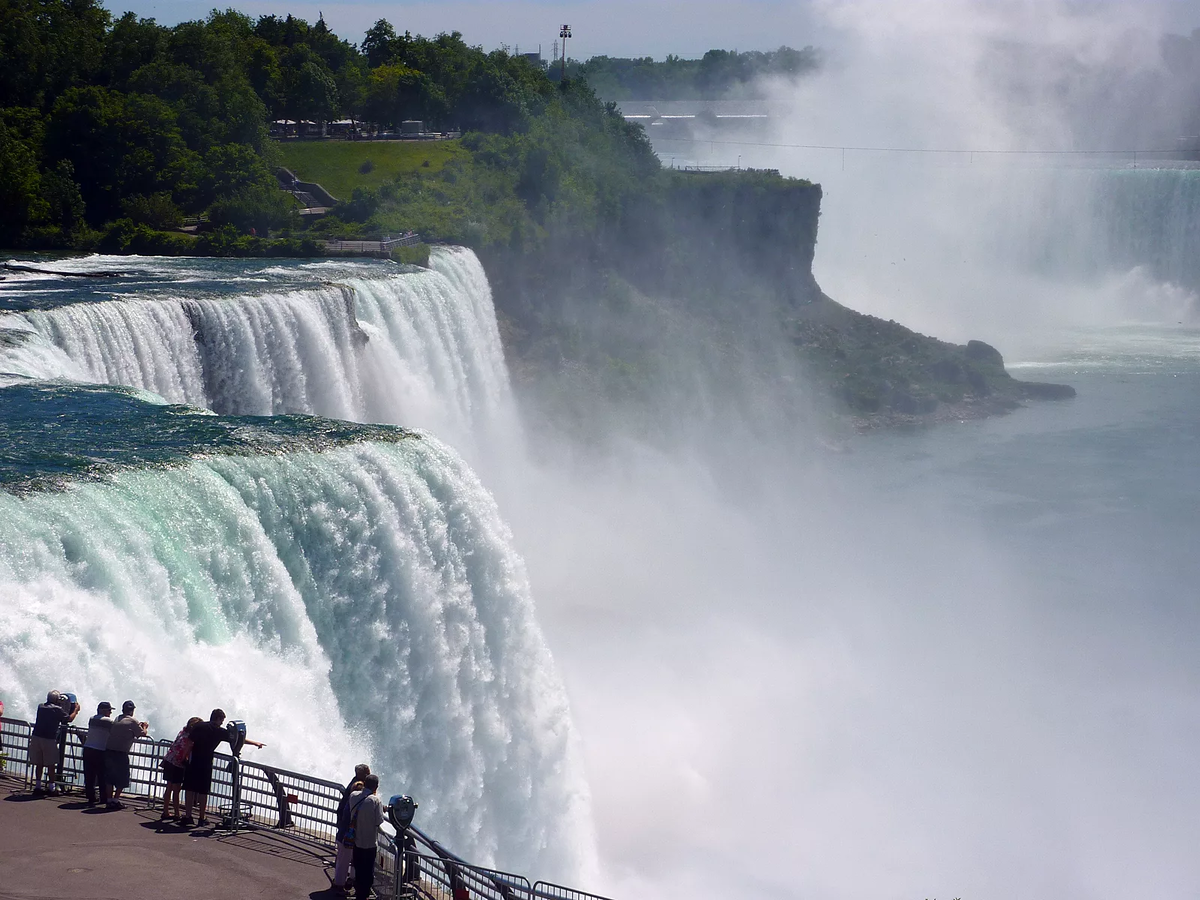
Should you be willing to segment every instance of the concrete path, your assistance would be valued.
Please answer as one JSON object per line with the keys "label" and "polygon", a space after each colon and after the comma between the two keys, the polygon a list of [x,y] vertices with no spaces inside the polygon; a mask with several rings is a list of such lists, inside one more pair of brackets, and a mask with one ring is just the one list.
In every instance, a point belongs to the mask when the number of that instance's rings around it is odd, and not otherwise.
{"label": "concrete path", "polygon": [[153,900],[274,898],[332,900],[336,896],[330,889],[332,854],[277,833],[260,831],[230,835],[210,828],[186,830],[170,825],[159,828],[158,811],[137,800],[121,811],[88,810],[79,796],[34,798],[24,793],[19,780],[0,777],[0,900],[28,900],[34,898],[109,900]]}

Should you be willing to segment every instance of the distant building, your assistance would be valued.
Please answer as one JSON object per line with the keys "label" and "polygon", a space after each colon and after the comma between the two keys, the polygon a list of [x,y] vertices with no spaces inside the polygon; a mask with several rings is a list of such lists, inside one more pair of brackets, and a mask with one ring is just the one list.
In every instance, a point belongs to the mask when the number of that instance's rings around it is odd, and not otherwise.
{"label": "distant building", "polygon": [[520,55],[534,66],[541,69],[546,69],[548,65],[548,61],[543,59],[540,51],[536,52],[524,53]]}
{"label": "distant building", "polygon": [[405,120],[401,122],[400,131],[401,135],[421,135],[425,133],[425,129],[423,121],[417,120]]}

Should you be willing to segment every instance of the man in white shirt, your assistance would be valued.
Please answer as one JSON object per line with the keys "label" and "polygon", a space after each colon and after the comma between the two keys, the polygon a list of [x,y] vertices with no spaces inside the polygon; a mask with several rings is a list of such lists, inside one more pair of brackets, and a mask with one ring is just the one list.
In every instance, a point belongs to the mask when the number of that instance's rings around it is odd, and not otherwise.
{"label": "man in white shirt", "polygon": [[137,721],[134,716],[136,708],[133,700],[127,700],[123,705],[122,715],[113,724],[110,730],[105,752],[105,762],[106,782],[112,787],[113,795],[106,803],[108,810],[125,808],[120,799],[122,792],[130,786],[130,769],[129,752],[136,739],[147,735],[148,723]]}
{"label": "man in white shirt", "polygon": [[96,714],[89,720],[87,733],[83,749],[83,764],[86,800],[89,807],[95,806],[98,801],[107,803],[110,796],[110,787],[105,775],[105,753],[109,735],[113,725],[112,706],[109,702],[105,701],[98,704]]}

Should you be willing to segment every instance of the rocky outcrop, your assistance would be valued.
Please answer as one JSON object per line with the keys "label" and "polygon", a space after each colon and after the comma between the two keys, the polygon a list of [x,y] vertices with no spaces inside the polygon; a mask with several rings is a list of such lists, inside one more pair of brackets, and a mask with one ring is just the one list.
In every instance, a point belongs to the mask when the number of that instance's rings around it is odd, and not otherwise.
{"label": "rocky outcrop", "polygon": [[[681,316],[704,323],[710,334],[744,333],[750,322],[784,328],[815,384],[821,386],[839,410],[866,427],[984,416],[1009,411],[1027,400],[1064,399],[1075,395],[1069,386],[1018,382],[1007,373],[999,350],[980,340],[957,345],[916,333],[900,324],[850,310],[822,293],[812,274],[822,193],[819,185],[766,172],[731,172],[711,174],[670,173],[666,189],[625,213],[618,227],[607,229],[586,246],[552,243],[536,252],[494,248],[480,252],[493,286],[506,347],[515,370],[535,376],[548,367],[590,371],[593,383],[611,381],[613,372],[652,370],[658,329]],[[619,388],[637,395],[637,385]]]}

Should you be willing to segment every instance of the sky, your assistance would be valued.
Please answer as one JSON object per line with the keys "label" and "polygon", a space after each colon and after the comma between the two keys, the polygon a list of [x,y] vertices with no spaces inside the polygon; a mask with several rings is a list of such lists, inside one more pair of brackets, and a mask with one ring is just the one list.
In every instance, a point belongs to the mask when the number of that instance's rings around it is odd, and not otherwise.
{"label": "sky", "polygon": [[[182,0],[104,0],[104,5],[117,15],[128,10],[168,25],[201,17],[209,6],[232,6],[252,16],[290,13],[312,22],[322,14],[332,31],[357,44],[373,22],[385,17],[400,30],[428,36],[457,29],[469,43],[491,49],[502,46],[523,51],[541,50],[548,58],[562,23],[572,27],[568,56],[582,60],[598,55],[664,58],[668,53],[695,59],[711,48],[742,50],[771,50],[780,46],[838,48],[841,31],[829,22],[831,8],[850,6],[884,11],[901,0],[711,0],[572,0],[556,3],[533,0],[404,0],[386,3],[351,0],[226,0],[206,4]],[[1185,34],[1200,26],[1200,0],[1064,0],[1068,6],[1160,6],[1164,30]],[[994,0],[999,5],[1045,6],[1056,0]]]}
{"label": "sky", "polygon": [[[591,0],[587,2],[548,3],[525,0],[518,2],[489,2],[485,0],[448,0],[444,2],[337,2],[333,0],[242,0],[226,3],[252,16],[290,13],[314,22],[322,12],[328,25],[343,38],[358,42],[373,22],[385,17],[399,29],[429,36],[446,31],[460,30],[468,42],[490,49],[503,45],[536,52],[539,44],[547,57],[563,23],[573,27],[568,54],[582,60],[594,55],[645,56],[662,57],[669,53],[695,58],[712,48],[766,50],[785,44],[798,47],[817,43],[820,27],[808,1],[754,0],[738,3],[727,0],[648,0]],[[115,13],[131,10],[167,25],[199,17],[205,5],[177,0],[109,0],[104,4]]]}
{"label": "sky", "polygon": [[[503,45],[527,51],[541,49],[547,57],[563,23],[572,25],[568,55],[581,60],[595,55],[663,57],[669,53],[695,58],[709,49],[770,50],[781,45],[834,47],[840,40],[837,29],[827,24],[826,7],[845,5],[827,0],[574,0],[556,3],[519,0],[510,3],[487,0],[413,0],[385,3],[348,0],[237,0],[225,3],[253,16],[290,13],[314,22],[322,12],[328,25],[341,36],[357,43],[373,22],[385,17],[399,29],[429,36],[446,31],[460,30],[468,42],[490,49]],[[128,9],[168,26],[201,16],[207,5],[181,0],[107,0],[106,7],[118,14]],[[1170,30],[1186,34],[1200,25],[1200,0],[1149,0],[1165,7],[1164,22]],[[890,7],[901,0],[865,0],[852,4],[866,9]],[[1043,0],[995,0],[999,3],[1036,5]],[[1079,5],[1094,5],[1095,0],[1078,0]],[[1140,7],[1148,0],[1135,0]]]}
{"label": "sky", "polygon": [[[808,0],[752,0],[736,4],[727,0],[648,0],[592,0],[588,2],[496,2],[463,0],[400,2],[289,2],[285,0],[245,0],[228,4],[253,16],[290,13],[314,22],[322,12],[328,25],[341,36],[357,43],[373,22],[385,17],[399,29],[429,36],[446,31],[461,30],[468,42],[490,49],[504,44],[527,52],[540,46],[547,57],[563,23],[572,25],[569,55],[582,60],[594,55],[663,56],[669,53],[696,58],[712,47],[731,49],[773,49],[781,44],[800,47],[816,43],[820,27]],[[131,10],[167,25],[198,17],[204,5],[182,0],[109,0],[104,4],[115,13]]]}

